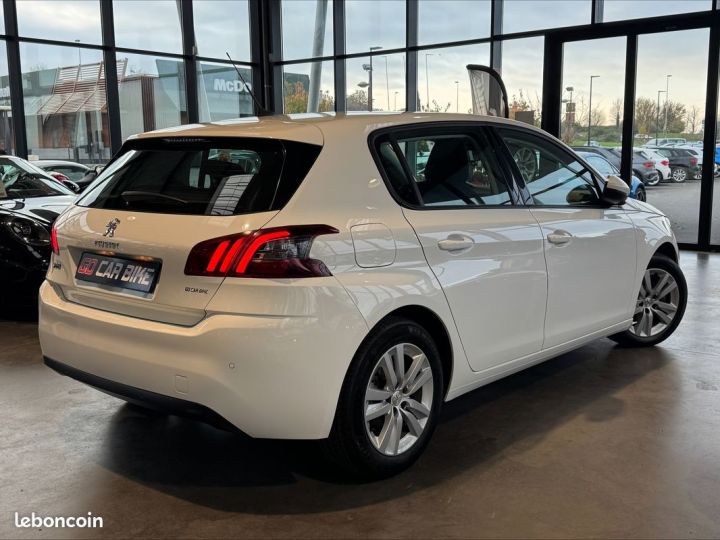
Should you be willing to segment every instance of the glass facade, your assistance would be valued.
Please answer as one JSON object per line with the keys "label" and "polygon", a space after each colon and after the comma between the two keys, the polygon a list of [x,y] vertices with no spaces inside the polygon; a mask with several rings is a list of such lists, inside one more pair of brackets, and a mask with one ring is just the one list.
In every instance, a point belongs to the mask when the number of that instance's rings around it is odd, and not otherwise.
{"label": "glass facade", "polygon": [[[626,101],[633,103],[633,147],[640,148],[658,139],[674,139],[701,148],[704,135],[706,85],[719,79],[708,62],[711,49],[709,29],[720,14],[713,12],[713,0],[651,2],[640,0],[71,0],[8,0],[0,3],[0,150],[26,157],[67,159],[91,164],[105,162],[131,134],[195,122],[220,121],[257,113],[253,98],[273,112],[386,111],[473,112],[467,64],[482,64],[499,70],[507,87],[510,118],[545,128],[573,145],[628,146],[629,130],[624,130]],[[648,189],[648,201],[669,213],[681,243],[720,244],[720,184],[714,189],[715,212],[709,215],[707,180],[700,180],[697,166],[684,182],[667,181]],[[625,100],[625,57],[637,33],[636,100]]]}
{"label": "glass facade", "polygon": [[23,69],[22,76],[23,98],[28,155],[42,159],[64,159],[78,162],[99,163],[109,160],[111,153],[107,127],[108,123],[106,87],[104,64],[101,51],[23,42],[20,47],[20,58]]}

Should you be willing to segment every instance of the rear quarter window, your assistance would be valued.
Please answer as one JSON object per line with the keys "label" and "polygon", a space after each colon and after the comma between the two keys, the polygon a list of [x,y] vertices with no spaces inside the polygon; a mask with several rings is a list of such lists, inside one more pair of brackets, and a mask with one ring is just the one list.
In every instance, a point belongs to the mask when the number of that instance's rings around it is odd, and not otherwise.
{"label": "rear quarter window", "polygon": [[109,209],[160,213],[223,216],[262,212],[282,208],[292,196],[309,171],[320,152],[320,146],[290,141],[250,138],[176,139],[137,139],[125,145],[119,154],[100,176],[94,189],[79,201],[80,206]]}

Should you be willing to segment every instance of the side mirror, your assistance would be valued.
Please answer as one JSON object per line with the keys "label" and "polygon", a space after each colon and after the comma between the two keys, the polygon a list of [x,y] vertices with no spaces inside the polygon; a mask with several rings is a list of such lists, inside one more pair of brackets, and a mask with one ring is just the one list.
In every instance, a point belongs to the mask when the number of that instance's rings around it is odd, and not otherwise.
{"label": "side mirror", "polygon": [[602,193],[602,199],[606,202],[612,205],[619,205],[624,204],[628,197],[630,189],[626,182],[614,175],[608,175],[606,179],[606,183]]}

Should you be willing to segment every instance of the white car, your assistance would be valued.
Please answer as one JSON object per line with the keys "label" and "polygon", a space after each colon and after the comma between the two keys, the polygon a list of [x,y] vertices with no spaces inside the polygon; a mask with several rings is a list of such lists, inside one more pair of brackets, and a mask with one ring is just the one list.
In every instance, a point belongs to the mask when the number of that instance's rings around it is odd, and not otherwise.
{"label": "white car", "polygon": [[388,476],[410,465],[426,447],[444,403],[481,386],[605,336],[627,345],[655,345],[673,333],[684,313],[687,290],[670,221],[651,205],[627,199],[628,186],[614,175],[604,179],[560,141],[527,124],[497,118],[462,115],[405,113],[385,115],[317,115],[235,120],[158,131],[130,139],[85,195],[57,219],[53,234],[54,255],[40,294],[39,334],[46,363],[55,370],[127,400],[236,427],[254,438],[323,439],[321,446],[338,465],[365,478]]}
{"label": "white car", "polygon": [[671,169],[668,157],[664,156],[653,149],[647,148],[635,148],[634,151],[639,151],[646,156],[649,160],[653,161],[659,176],[660,181],[668,181],[671,177]]}

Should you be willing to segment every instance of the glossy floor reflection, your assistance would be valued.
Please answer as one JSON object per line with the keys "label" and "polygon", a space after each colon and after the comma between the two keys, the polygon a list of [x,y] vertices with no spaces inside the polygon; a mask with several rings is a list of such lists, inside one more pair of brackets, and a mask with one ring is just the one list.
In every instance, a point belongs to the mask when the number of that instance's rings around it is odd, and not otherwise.
{"label": "glossy floor reflection", "polygon": [[[425,455],[415,467],[396,478],[374,484],[346,485],[335,481],[323,464],[312,458],[313,445],[254,441],[181,419],[152,416],[52,372],[42,365],[33,322],[0,322],[0,402],[0,537],[345,537],[536,537],[673,537],[719,537],[720,525],[720,255],[684,254],[681,262],[689,281],[691,297],[684,321],[675,336],[656,349],[624,350],[605,339],[452,401]],[[14,514],[85,515],[89,511],[104,518],[103,530],[26,530],[13,528]]]}

